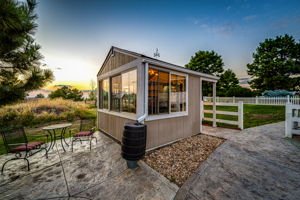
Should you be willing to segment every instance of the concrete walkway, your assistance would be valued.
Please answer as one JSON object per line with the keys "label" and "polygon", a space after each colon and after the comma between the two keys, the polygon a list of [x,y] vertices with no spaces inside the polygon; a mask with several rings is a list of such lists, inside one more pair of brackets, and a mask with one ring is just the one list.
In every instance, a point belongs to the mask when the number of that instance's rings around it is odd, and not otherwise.
{"label": "concrete walkway", "polygon": [[241,131],[237,131],[228,129],[205,127],[205,133],[210,135],[227,138],[227,141],[220,146],[197,170],[180,189],[174,199],[180,200],[185,199],[193,200],[200,199],[217,199],[215,200],[237,199],[241,200],[246,199],[270,199],[274,200],[277,199],[292,200],[300,199],[300,150],[284,139],[284,122],[273,124],[248,129]]}
{"label": "concrete walkway", "polygon": [[[120,200],[147,199],[164,199],[169,200],[173,199],[178,189],[176,185],[172,184],[168,180],[141,161],[138,168],[133,170],[127,168],[126,163],[120,156],[121,149],[119,144],[118,144],[108,137],[98,132],[96,135],[98,139],[98,144],[93,143],[93,148],[90,152],[87,142],[80,143],[76,143],[73,154],[69,149],[64,154],[59,143],[57,144],[57,148],[51,151],[48,160],[40,153],[30,157],[31,165],[31,171],[27,172],[25,163],[21,160],[9,163],[6,168],[4,177],[0,175],[0,199],[6,200],[15,199],[58,199],[62,200],[66,199],[116,199]],[[9,157],[6,156],[0,156],[0,165]]]}

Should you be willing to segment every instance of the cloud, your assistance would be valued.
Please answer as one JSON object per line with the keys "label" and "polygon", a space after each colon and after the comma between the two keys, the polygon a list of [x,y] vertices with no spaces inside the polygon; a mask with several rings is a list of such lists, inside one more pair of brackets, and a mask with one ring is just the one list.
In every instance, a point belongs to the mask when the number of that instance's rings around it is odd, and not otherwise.
{"label": "cloud", "polygon": [[248,15],[250,16],[246,16],[242,19],[245,20],[251,20],[257,17],[256,15]]}
{"label": "cloud", "polygon": [[201,24],[200,27],[203,28],[207,28],[210,27],[206,24]]}
{"label": "cloud", "polygon": [[283,28],[289,26],[290,22],[288,19],[284,18],[279,20],[273,24],[273,27],[278,28]]}
{"label": "cloud", "polygon": [[300,16],[298,15],[294,16],[286,17],[281,18],[274,22],[272,26],[276,28],[284,28],[290,26],[299,26],[300,22]]}
{"label": "cloud", "polygon": [[192,22],[195,26],[199,27],[205,31],[217,34],[220,34],[224,36],[230,36],[237,26],[236,24],[232,22],[228,22],[220,24],[216,24],[211,22],[212,21],[207,18],[203,18],[199,19],[195,18],[191,18],[190,21],[191,24]]}
{"label": "cloud", "polygon": [[205,23],[197,24],[197,26],[198,26],[206,31],[211,32],[217,34],[219,34],[226,37],[231,35],[234,30],[235,30],[236,26],[234,23],[230,22],[226,23],[225,23],[217,25],[212,25]]}
{"label": "cloud", "polygon": [[233,23],[229,22],[227,23],[225,23],[215,26],[212,27],[212,31],[215,33],[219,33],[226,36],[232,35],[231,34],[234,30],[236,26]]}
{"label": "cloud", "polygon": [[296,16],[295,15],[294,20],[296,24],[300,24],[300,16]]}
{"label": "cloud", "polygon": [[231,6],[227,6],[226,9],[228,12],[231,8]]}

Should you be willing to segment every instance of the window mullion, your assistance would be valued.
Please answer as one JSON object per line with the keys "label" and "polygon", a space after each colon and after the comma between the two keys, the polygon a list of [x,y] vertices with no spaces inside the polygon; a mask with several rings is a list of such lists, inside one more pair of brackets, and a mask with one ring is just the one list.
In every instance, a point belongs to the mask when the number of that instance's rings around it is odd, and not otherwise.
{"label": "window mullion", "polygon": [[172,73],[169,73],[169,115],[171,112],[171,87]]}

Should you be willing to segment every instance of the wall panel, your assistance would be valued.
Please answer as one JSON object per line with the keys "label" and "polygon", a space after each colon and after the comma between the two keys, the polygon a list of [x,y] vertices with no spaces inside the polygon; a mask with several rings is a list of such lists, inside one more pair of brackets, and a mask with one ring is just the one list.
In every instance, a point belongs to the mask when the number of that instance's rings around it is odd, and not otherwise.
{"label": "wall panel", "polygon": [[[188,116],[149,121],[146,122],[147,128],[147,149],[149,149],[163,145],[171,142],[177,140],[191,136],[199,133],[200,129],[200,88],[200,78],[195,76],[189,76],[188,97],[189,105],[188,112]],[[124,124],[127,122],[133,122],[133,120],[128,119],[112,115],[105,113],[98,112],[99,118],[99,128],[108,134],[109,134],[121,142],[122,137]]]}
{"label": "wall panel", "polygon": [[114,52],[114,56],[110,56],[110,57],[104,65],[102,66],[100,74],[104,74],[117,68],[132,61],[136,59],[137,58],[128,55],[117,52]]}

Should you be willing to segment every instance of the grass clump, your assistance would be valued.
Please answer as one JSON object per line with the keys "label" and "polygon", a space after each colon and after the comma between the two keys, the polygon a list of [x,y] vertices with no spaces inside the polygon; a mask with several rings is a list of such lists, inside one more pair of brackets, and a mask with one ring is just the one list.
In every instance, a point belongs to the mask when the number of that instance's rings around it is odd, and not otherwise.
{"label": "grass clump", "polygon": [[46,124],[50,122],[55,122],[63,120],[68,121],[73,121],[81,117],[96,117],[96,109],[92,108],[88,105],[83,102],[75,102],[71,100],[66,100],[57,98],[59,99],[39,99],[33,100],[11,105],[3,106],[5,107],[0,108],[0,126],[3,127],[11,125],[22,125],[27,127],[31,127],[39,125]]}

